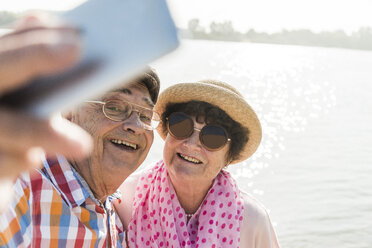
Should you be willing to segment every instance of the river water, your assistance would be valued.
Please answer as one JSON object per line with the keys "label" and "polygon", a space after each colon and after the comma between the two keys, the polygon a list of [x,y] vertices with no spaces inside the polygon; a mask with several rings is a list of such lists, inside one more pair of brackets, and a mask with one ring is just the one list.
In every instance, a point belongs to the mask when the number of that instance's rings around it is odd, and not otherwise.
{"label": "river water", "polygon": [[[263,125],[263,139],[261,145],[255,155],[243,163],[231,166],[229,169],[237,180],[240,187],[261,201],[268,209],[282,247],[296,248],[319,247],[372,247],[372,69],[372,52],[340,49],[227,42],[184,40],[179,50],[152,64],[158,72],[162,81],[162,89],[176,82],[191,82],[209,78],[225,81],[236,87],[246,98],[257,113]],[[145,165],[161,157],[162,140],[156,135],[154,144]]]}

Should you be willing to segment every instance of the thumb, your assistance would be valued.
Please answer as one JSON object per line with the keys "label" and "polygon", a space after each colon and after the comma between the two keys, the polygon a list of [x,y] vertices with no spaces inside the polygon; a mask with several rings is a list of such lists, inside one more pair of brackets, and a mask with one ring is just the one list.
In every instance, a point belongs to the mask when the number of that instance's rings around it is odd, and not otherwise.
{"label": "thumb", "polygon": [[55,115],[50,119],[51,129],[56,139],[58,144],[51,146],[43,146],[44,150],[48,153],[53,152],[62,154],[69,158],[73,158],[78,159],[83,158],[88,155],[89,155],[93,147],[93,142],[91,136],[84,130],[80,127],[73,123],[67,120],[60,115]]}

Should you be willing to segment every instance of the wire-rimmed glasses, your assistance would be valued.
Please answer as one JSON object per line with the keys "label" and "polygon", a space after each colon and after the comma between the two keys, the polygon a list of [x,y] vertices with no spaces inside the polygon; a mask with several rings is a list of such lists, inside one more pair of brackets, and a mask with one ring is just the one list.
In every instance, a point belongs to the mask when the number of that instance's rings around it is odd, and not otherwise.
{"label": "wire-rimmed glasses", "polygon": [[156,128],[160,121],[160,117],[158,113],[149,108],[144,107],[130,102],[122,100],[109,100],[105,102],[101,101],[85,101],[88,103],[93,103],[102,104],[102,110],[105,116],[109,119],[113,121],[120,122],[125,120],[130,117],[133,112],[137,112],[140,120],[144,128],[148,130],[152,130]]}

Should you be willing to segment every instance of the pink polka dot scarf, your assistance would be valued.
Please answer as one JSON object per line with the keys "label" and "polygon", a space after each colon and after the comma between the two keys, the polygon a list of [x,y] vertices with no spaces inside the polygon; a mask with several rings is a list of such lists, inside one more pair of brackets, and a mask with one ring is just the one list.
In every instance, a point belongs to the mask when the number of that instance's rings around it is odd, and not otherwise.
{"label": "pink polka dot scarf", "polygon": [[197,211],[188,222],[185,213],[178,200],[174,189],[168,178],[168,174],[165,168],[163,161],[159,161],[156,166],[143,174],[138,183],[134,199],[132,219],[128,226],[128,243],[129,247],[165,247],[180,248],[178,247],[196,248],[239,247],[240,237],[240,228],[243,217],[243,204],[236,184],[228,172],[222,171],[219,173],[203,202]]}

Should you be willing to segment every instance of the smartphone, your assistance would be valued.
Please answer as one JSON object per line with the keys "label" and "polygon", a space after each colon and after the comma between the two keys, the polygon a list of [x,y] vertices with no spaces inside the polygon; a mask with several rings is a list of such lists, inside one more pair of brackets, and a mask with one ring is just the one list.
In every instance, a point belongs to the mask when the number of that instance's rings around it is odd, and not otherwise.
{"label": "smartphone", "polygon": [[150,62],[175,49],[179,43],[176,28],[170,14],[165,0],[90,0],[72,10],[62,14],[62,18],[73,24],[82,31],[83,55],[75,67],[56,75],[38,78],[23,87],[8,93],[0,97],[0,105],[29,112],[40,117],[48,117],[55,112],[67,109],[83,101],[103,94],[107,91],[133,78]]}

